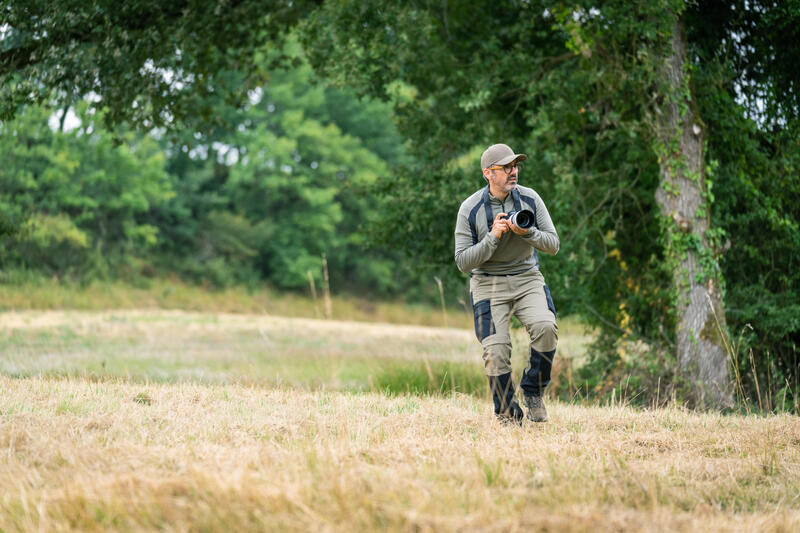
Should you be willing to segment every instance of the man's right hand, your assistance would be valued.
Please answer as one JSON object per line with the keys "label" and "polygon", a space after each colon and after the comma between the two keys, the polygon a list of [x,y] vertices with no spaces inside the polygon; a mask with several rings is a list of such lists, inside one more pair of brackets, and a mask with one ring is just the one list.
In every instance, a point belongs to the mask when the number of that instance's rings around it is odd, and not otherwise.
{"label": "man's right hand", "polygon": [[493,222],[491,232],[497,239],[501,238],[502,234],[509,230],[509,223],[506,217],[506,213],[500,212],[495,218]]}

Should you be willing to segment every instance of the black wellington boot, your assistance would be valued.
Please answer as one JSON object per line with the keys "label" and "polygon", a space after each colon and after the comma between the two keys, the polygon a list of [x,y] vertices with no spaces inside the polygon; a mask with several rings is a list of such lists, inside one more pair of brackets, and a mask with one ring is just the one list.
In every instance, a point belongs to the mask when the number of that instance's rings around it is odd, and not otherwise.
{"label": "black wellington boot", "polygon": [[524,412],[514,398],[515,394],[515,390],[510,373],[499,376],[488,376],[494,405],[494,411],[498,419],[502,422],[512,422],[522,424],[524,417]]}
{"label": "black wellington boot", "polygon": [[541,397],[550,381],[552,365],[556,351],[554,350],[547,352],[539,352],[531,347],[530,352],[530,358],[528,367],[523,373],[520,385],[525,396]]}
{"label": "black wellington boot", "polygon": [[523,389],[523,403],[528,409],[527,418],[534,422],[546,422],[548,419],[546,408],[542,397],[546,388],[550,381],[551,375],[552,363],[555,356],[555,350],[547,352],[539,352],[531,347],[529,365],[523,374],[519,387]]}

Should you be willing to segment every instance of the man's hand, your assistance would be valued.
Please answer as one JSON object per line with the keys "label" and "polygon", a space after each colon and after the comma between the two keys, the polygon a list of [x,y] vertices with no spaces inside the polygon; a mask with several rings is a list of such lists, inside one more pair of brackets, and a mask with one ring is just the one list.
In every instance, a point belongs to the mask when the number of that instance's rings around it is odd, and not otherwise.
{"label": "man's hand", "polygon": [[524,229],[520,228],[509,221],[508,224],[509,230],[510,228],[513,233],[520,235],[527,235],[531,232],[530,231],[529,229]]}
{"label": "man's hand", "polygon": [[493,222],[492,227],[491,233],[498,239],[500,239],[503,233],[504,233],[510,229],[510,222],[505,218],[507,215],[501,212],[495,218]]}

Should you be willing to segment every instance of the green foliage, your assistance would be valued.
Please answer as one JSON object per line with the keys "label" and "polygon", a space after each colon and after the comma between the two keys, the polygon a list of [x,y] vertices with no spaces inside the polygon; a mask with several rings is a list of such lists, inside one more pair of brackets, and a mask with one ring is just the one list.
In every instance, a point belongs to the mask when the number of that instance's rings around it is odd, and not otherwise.
{"label": "green foliage", "polygon": [[413,167],[398,168],[391,179],[379,181],[375,189],[376,197],[381,198],[380,209],[380,220],[370,226],[370,237],[377,242],[395,246],[401,249],[410,265],[430,279],[437,275],[446,282],[442,285],[448,288],[448,297],[469,300],[463,293],[464,287],[463,279],[453,267],[453,261],[455,215],[462,200],[474,191],[475,185],[480,187],[480,183],[471,184],[462,168],[437,169],[424,174]]}
{"label": "green foliage", "polygon": [[405,148],[392,123],[388,106],[376,101],[360,101],[347,91],[313,83],[310,67],[301,65],[291,69],[273,71],[269,84],[251,94],[247,108],[239,111],[224,105],[218,110],[228,127],[205,132],[158,130],[142,136],[118,127],[113,135],[100,127],[105,117],[96,115],[87,101],[75,108],[80,125],[72,131],[56,131],[47,125],[66,114],[32,106],[3,125],[0,153],[7,164],[0,171],[0,210],[8,221],[2,259],[4,268],[19,268],[89,281],[102,277],[134,279],[172,272],[208,285],[223,286],[242,283],[252,287],[265,280],[280,288],[308,291],[311,276],[316,289],[323,290],[323,260],[326,256],[332,289],[387,296],[405,290],[416,281],[396,268],[396,253],[391,249],[368,249],[366,226],[383,223],[384,213],[375,201],[373,187],[390,166],[406,162]]}
{"label": "green foliage", "polygon": [[227,116],[231,128],[185,138],[168,138],[170,172],[175,175],[176,199],[154,215],[166,238],[161,242],[162,261],[166,268],[223,285],[260,278],[286,289],[307,289],[310,275],[320,290],[323,282],[322,260],[325,255],[333,288],[367,292],[392,295],[410,284],[408,277],[395,271],[396,255],[389,249],[367,249],[365,228],[383,216],[376,203],[372,189],[380,176],[389,174],[388,164],[400,164],[405,156],[402,141],[391,122],[388,106],[372,101],[360,102],[346,91],[311,83],[311,69],[302,65],[292,69],[273,71],[269,84],[254,95],[247,110]]}
{"label": "green foliage", "polygon": [[[648,269],[659,264],[660,251],[657,239],[642,239],[640,235],[657,233],[653,196],[659,173],[642,116],[653,72],[635,66],[636,55],[617,54],[605,70],[586,68],[591,58],[571,52],[566,43],[585,49],[588,42],[575,32],[587,26],[603,35],[611,49],[627,46],[654,56],[664,30],[663,6],[639,6],[639,23],[629,18],[630,5],[607,5],[607,17],[619,19],[612,37],[602,31],[606,18],[594,16],[590,7],[569,9],[547,2],[411,4],[338,2],[327,3],[307,20],[307,47],[315,67],[364,93],[393,98],[402,131],[417,153],[417,164],[380,189],[394,217],[378,236],[399,244],[419,263],[441,269],[449,265],[449,279],[457,277],[452,262],[452,225],[458,203],[471,192],[484,185],[477,163],[481,148],[501,140],[532,156],[520,182],[536,189],[546,201],[563,241],[559,256],[541,258],[560,309],[567,313],[579,311],[599,325],[616,322],[619,298],[629,294],[630,280],[645,277],[656,282],[650,294],[663,290],[662,272],[651,274]],[[623,276],[608,253],[621,250],[628,269]],[[465,165],[461,158],[475,147],[479,149]],[[355,68],[366,57],[370,58],[369,68]],[[609,235],[617,235],[618,244],[609,244]],[[396,96],[398,85],[404,88],[404,98]],[[663,308],[654,313],[660,317],[668,311]],[[650,305],[643,304],[651,317]]]}
{"label": "green foliage", "polygon": [[[672,379],[676,292],[672,284],[676,253],[691,249],[698,253],[703,277],[718,276],[720,248],[728,235],[736,244],[748,233],[749,255],[739,254],[735,265],[726,257],[722,268],[733,325],[757,316],[774,327],[760,349],[773,352],[778,345],[796,351],[797,328],[793,268],[796,246],[796,179],[789,185],[797,151],[796,73],[790,63],[794,53],[777,42],[781,29],[795,34],[800,13],[796,8],[761,2],[710,3],[658,2],[426,2],[407,3],[338,1],[327,2],[304,21],[306,48],[314,68],[364,93],[392,100],[404,135],[411,142],[416,164],[380,189],[394,215],[377,236],[399,244],[421,263],[440,268],[452,262],[452,241],[440,236],[452,223],[457,203],[482,184],[475,154],[468,167],[457,163],[475,148],[502,141],[531,156],[520,183],[536,188],[547,204],[562,240],[561,250],[555,258],[541,258],[560,310],[579,312],[600,331],[593,364],[586,370],[602,376],[644,374]],[[713,195],[709,176],[693,176],[705,188],[703,199],[710,204],[714,229],[705,236],[671,241],[653,197],[659,182],[659,167],[680,164],[676,143],[660,140],[658,112],[672,99],[687,113],[689,102],[696,102],[709,137],[709,153],[721,164],[714,174]],[[677,18],[686,23],[692,61],[685,69],[696,80],[674,95],[663,70]],[[738,137],[768,126],[777,132],[768,139],[748,143],[766,159],[756,172],[745,171],[733,148]],[[738,216],[732,210],[731,176],[754,193],[736,201],[760,204],[754,213]],[[639,342],[646,344],[635,370],[617,354],[621,346]],[[748,303],[745,315],[739,306],[747,291],[757,292],[752,282],[770,291],[763,306]],[[714,111],[716,98],[733,102],[739,94],[746,104]],[[796,363],[782,375],[797,384]],[[731,148],[723,158],[717,145],[724,138]],[[764,221],[758,228],[744,228],[745,220]],[[729,159],[739,160],[731,173]]]}
{"label": "green foliage", "polygon": [[19,223],[4,213],[0,213],[0,237],[7,235],[13,235],[19,231]]}
{"label": "green foliage", "polygon": [[[142,270],[144,261],[220,285],[266,279],[289,289],[322,282],[321,257],[326,254],[334,286],[397,294],[437,274],[455,299],[464,285],[452,262],[452,229],[457,203],[483,183],[476,164],[482,147],[501,140],[532,156],[520,180],[542,194],[562,239],[561,253],[541,260],[561,313],[578,312],[600,329],[593,370],[607,377],[630,365],[619,352],[643,342],[635,368],[667,376],[674,339],[676,254],[693,249],[705,277],[722,275],[731,330],[746,331],[746,345],[771,358],[755,371],[797,390],[798,280],[796,273],[798,133],[797,49],[784,45],[798,35],[800,11],[795,4],[747,0],[729,2],[503,1],[402,2],[338,0],[321,3],[292,2],[177,3],[137,0],[120,6],[101,1],[38,0],[0,4],[0,116],[4,118],[0,140],[0,235],[5,235],[1,261],[62,275],[99,276],[122,269]],[[658,114],[668,102],[680,105],[684,117],[696,103],[713,174],[688,176],[704,189],[699,217],[712,216],[713,230],[701,237],[681,237],[660,218],[654,197],[661,169],[680,170],[677,139],[658,131]],[[670,91],[663,64],[678,20],[685,24],[690,48],[684,87]],[[83,125],[73,133],[54,132],[44,126],[49,112],[25,105],[55,100],[62,116],[75,104]],[[378,100],[358,102],[349,91],[312,84],[316,73]],[[157,139],[127,132],[125,121],[140,127],[164,126]],[[290,29],[296,24],[315,74],[304,65]],[[400,249],[414,261],[415,275],[396,267]],[[115,138],[94,128],[98,120],[116,126]],[[404,143],[391,125],[385,102],[390,104]],[[382,244],[382,250],[363,251],[370,239]],[[293,70],[275,70],[275,64],[292,62]],[[680,194],[679,186],[663,185],[667,193]]]}
{"label": "green foliage", "polygon": [[[776,392],[787,388],[789,394],[800,395],[800,353],[800,270],[796,252],[800,247],[800,220],[797,209],[800,198],[800,182],[796,179],[800,168],[800,146],[789,132],[767,131],[743,117],[741,105],[725,92],[708,90],[703,100],[705,117],[716,133],[709,141],[709,154],[720,163],[715,172],[715,202],[712,215],[726,231],[717,248],[721,256],[721,265],[726,281],[727,318],[734,343],[738,347],[736,355],[739,371],[749,392],[755,393],[757,379],[762,390],[771,382]],[[751,348],[757,355],[753,363],[750,358]]]}
{"label": "green foliage", "polygon": [[256,51],[269,42],[280,43],[288,33],[287,29],[310,8],[306,1],[271,1],[268,11],[261,2],[131,0],[126,2],[58,0],[1,1],[2,25],[0,29],[0,119],[7,121],[27,105],[56,101],[59,108],[69,107],[87,95],[94,94],[93,108],[109,110],[104,119],[109,126],[128,121],[148,128],[161,125],[176,126],[176,120],[202,127],[220,126],[219,107],[240,105],[248,91],[263,81],[265,73],[255,61]]}
{"label": "green foliage", "polygon": [[94,127],[93,117],[82,106],[77,113],[83,121],[82,126],[69,133],[54,131],[48,127],[48,111],[42,108],[29,108],[14,121],[0,124],[0,157],[5,162],[0,171],[0,211],[17,220],[25,220],[21,232],[6,237],[0,260],[5,265],[15,264],[24,268],[40,270],[60,276],[69,275],[80,277],[99,275],[91,269],[98,267],[105,271],[108,266],[120,265],[123,256],[133,253],[141,254],[156,242],[158,229],[143,219],[149,210],[168,201],[173,194],[164,171],[164,157],[159,145],[150,138],[126,134],[126,145],[117,145],[110,134]]}

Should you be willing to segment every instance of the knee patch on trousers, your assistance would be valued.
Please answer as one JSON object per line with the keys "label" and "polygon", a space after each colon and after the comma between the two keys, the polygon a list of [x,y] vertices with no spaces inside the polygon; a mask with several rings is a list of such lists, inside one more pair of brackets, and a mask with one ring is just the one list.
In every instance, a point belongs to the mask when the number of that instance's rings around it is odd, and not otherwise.
{"label": "knee patch on trousers", "polygon": [[558,341],[558,328],[556,322],[547,321],[543,321],[532,324],[529,328],[529,333],[531,341],[530,346],[534,349],[540,352],[548,352],[556,349]]}
{"label": "knee patch on trousers", "polygon": [[486,376],[497,376],[512,372],[511,361],[511,347],[510,343],[498,343],[494,344],[483,345],[483,354],[482,354]]}

